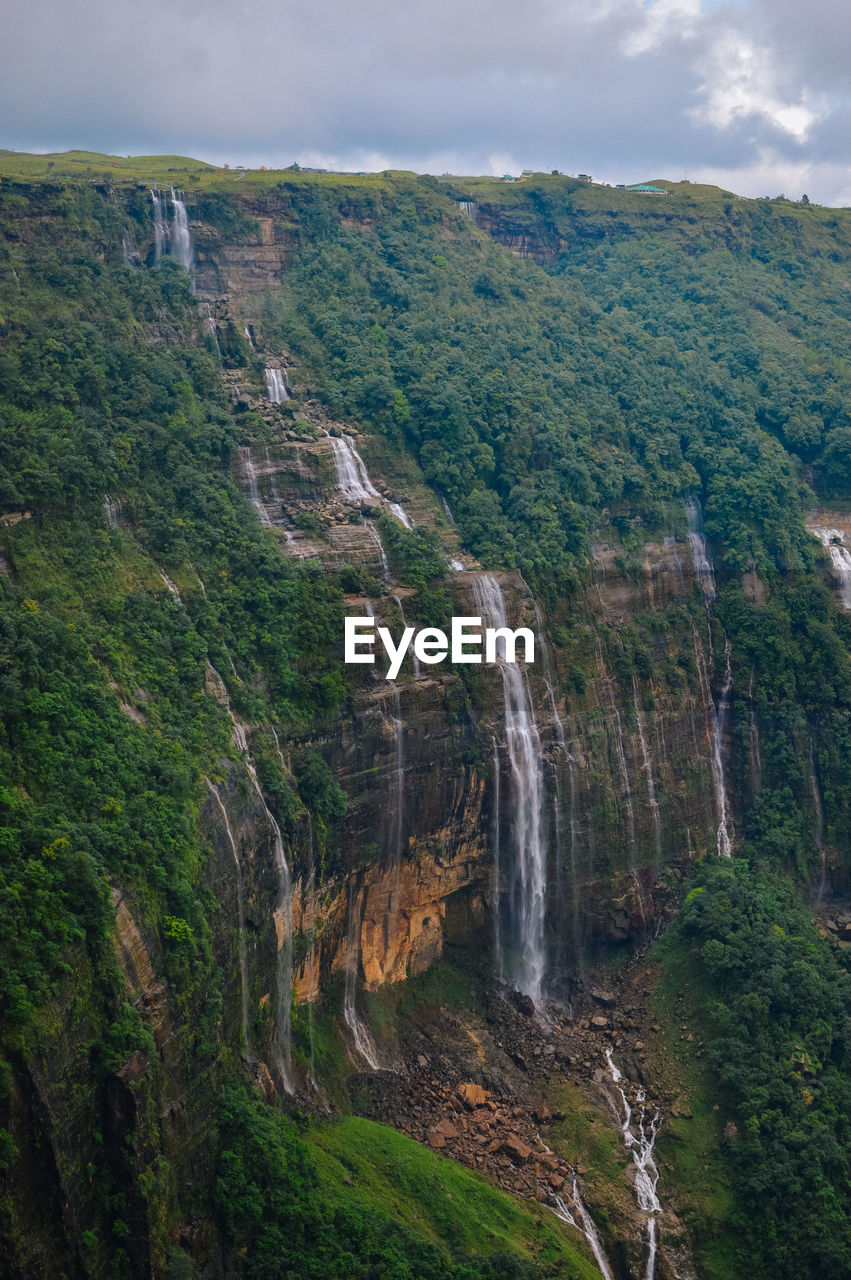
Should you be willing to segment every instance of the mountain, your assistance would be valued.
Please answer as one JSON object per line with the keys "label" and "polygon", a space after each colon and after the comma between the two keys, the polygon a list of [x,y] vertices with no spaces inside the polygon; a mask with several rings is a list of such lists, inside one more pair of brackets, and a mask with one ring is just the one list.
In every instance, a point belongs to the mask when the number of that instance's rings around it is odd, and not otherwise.
{"label": "mountain", "polygon": [[[487,1280],[547,1277],[844,1277],[849,1271],[851,824],[851,473],[850,212],[654,180],[633,192],[553,174],[497,179],[220,170],[184,157],[31,156],[0,154],[0,807],[0,1271],[13,1277],[359,1277]],[[401,635],[466,616],[534,634],[534,663],[404,660],[398,678],[344,659],[344,619],[358,616]]]}

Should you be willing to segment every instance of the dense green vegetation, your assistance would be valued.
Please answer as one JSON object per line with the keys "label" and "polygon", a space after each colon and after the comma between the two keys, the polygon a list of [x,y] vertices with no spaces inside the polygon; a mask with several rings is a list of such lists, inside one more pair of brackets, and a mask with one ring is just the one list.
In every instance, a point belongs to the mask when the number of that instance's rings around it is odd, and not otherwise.
{"label": "dense green vegetation", "polygon": [[375,1280],[532,1280],[542,1274],[536,1262],[547,1264],[547,1275],[593,1278],[596,1270],[562,1236],[552,1219],[518,1205],[475,1175],[382,1126],[358,1119],[312,1128],[301,1137],[295,1124],[234,1087],[225,1094],[222,1128],[222,1150],[215,1198],[232,1247],[247,1255],[246,1276],[251,1280],[275,1280],[287,1276],[334,1280],[354,1277]]}
{"label": "dense green vegetation", "polygon": [[848,1037],[851,991],[844,953],[829,947],[819,936],[788,883],[766,877],[739,860],[731,865],[706,865],[691,888],[662,953],[681,1000],[677,1013],[693,1017],[704,1049],[704,1077],[721,1108],[724,1128],[723,1152],[732,1182],[740,1272],[762,1278],[841,1277],[851,1268],[851,1220],[848,1213],[851,1184],[851,1062]]}
{"label": "dense green vegetation", "polygon": [[[257,728],[252,746],[260,786],[287,840],[308,827],[317,874],[330,880],[349,865],[336,834],[349,802],[322,751],[352,691],[339,655],[344,591],[378,595],[382,586],[358,567],[331,572],[282,556],[231,475],[237,447],[265,436],[262,419],[229,403],[185,273],[168,258],[152,271],[149,181],[174,182],[194,192],[202,251],[256,239],[260,216],[286,231],[293,252],[279,290],[261,302],[267,341],[294,352],[331,415],[364,426],[403,475],[421,474],[449,504],[465,547],[487,567],[521,569],[549,618],[561,692],[584,709],[600,646],[628,729],[638,706],[695,688],[697,632],[722,673],[728,639],[736,690],[729,743],[740,862],[699,869],[666,946],[666,963],[702,1032],[701,1098],[728,1123],[720,1154],[737,1209],[714,1182],[704,1221],[729,1228],[716,1253],[718,1275],[736,1240],[741,1268],[755,1277],[839,1277],[851,1270],[849,992],[843,957],[818,938],[800,902],[823,852],[841,889],[851,864],[851,637],[801,519],[807,504],[851,501],[851,410],[848,219],[844,212],[684,191],[656,203],[555,178],[508,188],[484,179],[462,189],[406,174],[345,178],[252,174],[244,180],[178,157],[127,159],[77,154],[69,158],[0,156],[0,553],[12,572],[0,574],[0,1121],[26,1106],[26,1061],[44,1062],[66,1016],[77,1072],[67,1092],[91,1106],[79,1251],[93,1277],[135,1276],[128,1221],[151,1222],[151,1256],[172,1280],[195,1272],[169,1235],[172,1217],[206,1213],[225,1260],[249,1280],[288,1276],[511,1280],[595,1273],[536,1209],[522,1209],[465,1170],[365,1120],[316,1125],[276,1111],[236,1079],[240,1047],[223,1036],[222,975],[215,960],[218,905],[206,879],[211,845],[197,819],[207,788],[236,753],[226,710],[209,690],[214,666],[237,713]],[[161,1047],[126,993],[112,949],[113,894],[127,892],[157,955],[184,1074],[197,1081],[198,1177],[215,1195],[199,1208],[157,1152],[153,1099],[132,1083],[136,1144],[111,1139],[120,1073],[133,1053],[153,1061]],[[718,604],[710,620],[702,594],[619,627],[603,624],[584,604],[592,540],[612,540],[625,579],[641,577],[645,542],[684,529],[682,497],[700,493],[719,572]],[[395,579],[413,590],[407,618],[444,626],[452,608],[438,533],[377,520]],[[23,1154],[0,1123],[0,1199],[9,1207],[17,1160],[34,1176],[41,1140]],[[331,1014],[317,1030],[318,1060],[333,1063],[335,1097],[344,1097],[346,1064]],[[234,322],[220,330],[225,363],[258,380],[262,369]],[[617,797],[601,797],[607,846],[593,852],[599,871],[625,836]],[[474,718],[483,694],[475,673],[462,672],[446,715]],[[612,1145],[571,1120],[556,1139],[609,1163]],[[273,728],[305,738],[283,771]],[[492,237],[458,212],[455,199],[474,197]],[[295,1007],[296,1055],[306,1055],[307,1014]],[[509,254],[501,241],[529,245],[545,266]],[[142,252],[127,266],[120,251],[125,228]],[[814,841],[815,793],[823,810],[822,849]],[[743,572],[759,574],[760,601],[742,585]],[[464,759],[486,770],[488,742]],[[749,764],[757,732],[760,786]]]}

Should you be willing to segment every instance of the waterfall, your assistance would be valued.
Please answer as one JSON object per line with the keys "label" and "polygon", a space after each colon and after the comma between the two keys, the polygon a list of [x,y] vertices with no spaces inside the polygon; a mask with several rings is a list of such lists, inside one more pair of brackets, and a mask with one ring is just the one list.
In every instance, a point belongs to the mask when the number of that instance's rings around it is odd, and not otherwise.
{"label": "waterfall", "polygon": [[238,454],[245,479],[248,484],[250,499],[258,513],[264,526],[270,526],[271,522],[260,497],[256,471],[252,459],[250,446],[239,446]]}
{"label": "waterfall", "polygon": [[252,350],[256,350],[250,327],[246,324],[244,327],[244,334]]}
{"label": "waterfall", "polygon": [[688,532],[688,539],[693,567],[703,590],[704,598],[709,606],[716,598],[716,589],[713,568],[702,526],[702,514],[699,502],[692,498],[685,498],[684,503]]}
{"label": "waterfall", "polygon": [[171,251],[185,269],[191,272],[193,263],[191,239],[185,202],[172,186],[171,195],[173,214],[170,232]]}
{"label": "waterfall", "polygon": [[212,314],[210,304],[205,303],[206,323],[214,341],[220,366],[222,363],[222,354],[218,334],[217,324]]}
{"label": "waterfall", "polygon": [[119,509],[108,494],[104,498],[104,510],[109,527],[113,529],[119,529],[119,524],[118,513]]}
{"label": "waterfall", "polygon": [[810,530],[821,542],[828,552],[839,581],[840,597],[844,610],[851,610],[851,552],[845,544],[845,532],[835,528],[816,528]]}
{"label": "waterfall", "polygon": [[637,846],[635,816],[628,767],[623,742],[622,724],[610,677],[606,668],[599,636],[595,636],[595,648],[602,689],[608,705],[610,715],[615,731],[614,746],[620,774],[627,815],[629,845],[630,849],[630,867],[634,870],[637,860]]}
{"label": "waterfall", "polygon": [[445,495],[439,495],[441,505],[448,521],[450,525],[455,526],[455,521]]}
{"label": "waterfall", "polygon": [[712,746],[711,763],[719,824],[717,830],[717,850],[720,856],[731,857],[730,819],[723,759],[723,738],[729,711],[732,677],[730,663],[730,643],[725,638],[726,671],[722,691],[716,708],[713,698],[706,663],[696,630],[694,634],[695,653],[700,682],[710,723],[709,727]]}
{"label": "waterfall", "polygon": [[350,1033],[355,1051],[367,1064],[372,1071],[381,1069],[376,1048],[368,1029],[357,1014],[355,999],[355,988],[360,958],[360,936],[362,901],[362,896],[356,893],[353,883],[350,883],[348,894],[348,920],[346,961],[343,1010],[344,1021]]}
{"label": "waterfall", "polygon": [[[399,595],[394,594],[392,598],[394,599],[398,607],[403,627],[403,631],[407,627],[407,623],[402,601]],[[412,647],[411,654],[414,678],[419,678],[421,671],[421,663]]]}
{"label": "waterfall", "polygon": [[125,228],[122,234],[122,254],[125,265],[131,266],[135,255],[135,249],[132,242],[129,229]]}
{"label": "waterfall", "polygon": [[207,683],[216,698],[225,709],[231,720],[233,742],[245,756],[245,767],[273,834],[274,859],[278,882],[278,902],[273,912],[277,946],[276,978],[277,986],[276,1028],[279,1076],[286,1092],[292,1095],[295,1091],[292,1079],[291,1028],[292,975],[293,963],[292,890],[291,879],[280,829],[264,798],[249,750],[246,728],[232,710],[226,687],[219,673],[208,662],[207,669]]}
{"label": "waterfall", "polygon": [[729,717],[733,679],[731,667],[731,645],[729,639],[725,637],[725,674],[714,720],[713,747],[714,769],[718,785],[719,813],[719,825],[717,835],[717,846],[719,855],[730,858],[731,854],[731,842],[729,830],[732,824],[729,813],[723,758],[723,743]]}
{"label": "waterfall", "polygon": [[205,779],[208,789],[216,802],[221,813],[234,862],[237,896],[238,920],[238,959],[241,988],[241,1023],[244,1052],[251,1053],[249,1018],[249,1001],[245,920],[245,903],[244,884],[241,865],[225,806],[218,790],[209,779]]}
{"label": "waterfall", "polygon": [[290,873],[284,850],[280,829],[263,796],[254,766],[249,757],[246,761],[246,767],[257,795],[273,832],[275,865],[278,879],[278,903],[273,912],[277,944],[277,1008],[276,1025],[279,1074],[285,1091],[292,1095],[295,1091],[292,1079],[291,1027],[292,980],[293,956],[292,890]]}
{"label": "waterfall", "polygon": [[459,201],[459,207],[462,213],[471,218],[475,223],[477,215],[477,207],[475,203],[470,201]]}
{"label": "waterfall", "polygon": [[399,503],[388,501],[387,506],[391,512],[405,528],[409,530],[413,528],[413,523],[410,518]]}
{"label": "waterfall", "polygon": [[450,558],[448,563],[450,568],[453,572],[461,572],[465,571],[465,566],[463,562],[456,558]]}
{"label": "waterfall", "polygon": [[371,521],[367,521],[366,524],[371,539],[378,548],[382,570],[385,577],[389,574],[389,565],[385,551],[380,536]]}
{"label": "waterfall", "polygon": [[572,1199],[574,1207],[579,1216],[578,1222],[561,1196],[553,1194],[553,1210],[557,1217],[571,1225],[585,1235],[604,1280],[613,1280],[613,1274],[602,1248],[596,1227],[581,1198],[579,1191],[577,1173],[573,1172]]}
{"label": "waterfall", "polygon": [[[578,833],[575,810],[576,784],[574,757],[567,744],[563,723],[557,705],[553,683],[553,676],[543,619],[539,606],[534,602],[538,640],[541,654],[545,685],[551,706],[558,745],[568,765],[570,792],[570,816],[569,821],[570,845],[571,896],[572,908],[571,912],[574,949],[574,960],[578,965],[581,961],[579,902],[576,859],[578,840]],[[560,871],[562,864],[563,824],[559,789],[556,785],[553,798],[554,831],[556,843],[557,865]]]}
{"label": "waterfall", "polygon": [[269,401],[274,404],[282,404],[290,398],[288,390],[281,370],[277,368],[267,367],[265,371],[266,388]]}
{"label": "waterfall", "polygon": [[492,839],[493,859],[493,918],[494,948],[498,978],[502,980],[504,976],[500,907],[501,887],[500,881],[501,869],[501,784],[500,774],[501,770],[499,747],[496,737],[492,739],[493,762],[493,781]]}
{"label": "waterfall", "polygon": [[165,227],[162,212],[162,202],[155,187],[151,192],[153,208],[154,240],[154,256],[155,264],[159,263],[162,255],[165,239]]}
{"label": "waterfall", "polygon": [[[725,636],[725,675],[716,707],[702,654],[695,634],[695,643],[701,680],[705,685],[708,703],[713,709],[712,738],[712,766],[718,809],[717,850],[720,856],[730,857],[732,821],[729,808],[723,759],[723,742],[729,716],[732,690],[731,649],[729,639]],[[688,537],[693,567],[702,587],[707,611],[717,596],[713,569],[702,527],[701,505],[695,499],[687,498],[684,503],[688,527]],[[709,637],[710,653],[712,658],[712,638],[710,629]]]}
{"label": "waterfall", "polygon": [[381,496],[372,484],[370,480],[364,464],[351,438],[347,436],[331,437],[337,477],[337,487],[347,501],[360,504],[373,505],[381,502]]}
{"label": "waterfall", "polygon": [[636,715],[643,766],[647,781],[648,797],[648,803],[653,817],[655,833],[655,842],[657,861],[661,861],[662,852],[660,811],[656,796],[652,765],[644,730],[644,722],[639,699],[637,681],[633,675],[633,683],[634,707]]}
{"label": "waterfall", "polygon": [[659,1174],[654,1157],[655,1142],[661,1126],[661,1115],[657,1108],[651,1120],[646,1119],[645,1092],[641,1087],[636,1090],[636,1104],[640,1108],[637,1121],[633,1130],[633,1112],[621,1083],[622,1074],[612,1061],[612,1049],[606,1048],[605,1055],[613,1082],[621,1096],[624,1112],[621,1128],[625,1144],[631,1153],[635,1167],[635,1190],[640,1212],[647,1215],[648,1229],[648,1256],[645,1280],[654,1280],[657,1247],[655,1214],[661,1211],[662,1207],[656,1192]]}
{"label": "waterfall", "polygon": [[[539,1006],[543,995],[546,960],[544,929],[545,925],[547,856],[544,828],[544,787],[541,746],[525,669],[518,662],[506,662],[504,640],[502,652],[496,651],[503,687],[506,739],[512,786],[513,846],[510,903],[514,937],[519,953],[512,975],[517,986]],[[507,627],[506,603],[500,585],[492,573],[484,573],[474,578],[473,589],[475,603],[485,625],[500,628]]]}
{"label": "waterfall", "polygon": [[[345,500],[359,505],[374,506],[385,501],[370,480],[364,463],[351,437],[347,436],[330,437],[336,470],[336,486]],[[386,501],[387,507],[405,528],[411,529],[414,525],[401,505],[395,502]]]}
{"label": "waterfall", "polygon": [[159,569],[158,572],[161,579],[167,588],[170,594],[180,603],[182,603],[182,599],[179,591],[176,585],[162,569]]}

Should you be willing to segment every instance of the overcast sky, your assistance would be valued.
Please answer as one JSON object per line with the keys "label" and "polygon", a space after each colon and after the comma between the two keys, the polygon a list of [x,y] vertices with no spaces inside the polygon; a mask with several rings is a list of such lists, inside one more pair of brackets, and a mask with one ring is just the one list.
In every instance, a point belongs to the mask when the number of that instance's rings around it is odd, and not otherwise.
{"label": "overcast sky", "polygon": [[0,0],[0,146],[39,151],[76,147],[124,154],[181,153],[218,163],[279,166],[293,162],[351,169],[411,168],[422,172],[499,173],[537,168],[583,171],[613,183],[660,177],[713,181],[745,195],[807,194],[822,203],[851,204],[851,5],[847,0],[544,0],[302,0],[53,0]]}

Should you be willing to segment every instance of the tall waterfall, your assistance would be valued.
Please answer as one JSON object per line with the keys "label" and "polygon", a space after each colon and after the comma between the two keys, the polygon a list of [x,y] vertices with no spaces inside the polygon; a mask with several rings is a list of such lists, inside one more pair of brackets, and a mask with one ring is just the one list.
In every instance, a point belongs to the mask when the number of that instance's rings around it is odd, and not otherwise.
{"label": "tall waterfall", "polygon": [[248,485],[250,498],[252,503],[257,511],[264,526],[270,526],[271,522],[263,502],[260,497],[256,470],[252,458],[250,446],[239,446],[238,454],[245,479]]}
{"label": "tall waterfall", "polygon": [[222,354],[218,334],[218,327],[215,319],[212,314],[210,304],[206,302],[205,307],[206,323],[210,333],[214,341],[219,364],[222,365]]}
{"label": "tall waterfall", "polygon": [[645,1280],[654,1280],[657,1245],[655,1214],[661,1212],[662,1207],[656,1192],[659,1175],[654,1156],[655,1141],[661,1126],[661,1114],[657,1109],[652,1118],[648,1119],[646,1114],[644,1089],[639,1087],[636,1092],[636,1101],[639,1111],[637,1118],[633,1124],[633,1112],[624,1089],[621,1085],[622,1074],[612,1060],[612,1052],[609,1047],[605,1053],[612,1080],[620,1095],[623,1107],[622,1133],[625,1144],[631,1153],[635,1167],[634,1184],[639,1210],[647,1216],[648,1244],[648,1255]]}
{"label": "tall waterfall", "polygon": [[[521,664],[506,662],[504,641],[497,655],[503,686],[507,753],[510,768],[513,859],[510,875],[509,907],[512,924],[511,944],[518,952],[511,960],[511,975],[519,989],[529,995],[537,1006],[543,997],[546,966],[545,927],[547,857],[544,816],[544,785],[540,740],[525,669]],[[482,573],[473,580],[474,599],[484,625],[499,628],[507,627],[506,603],[498,581],[492,573]]]}
{"label": "tall waterfall", "polygon": [[579,1190],[577,1175],[574,1171],[571,1197],[578,1219],[568,1206],[563,1197],[556,1194],[552,1196],[554,1211],[559,1218],[568,1223],[585,1235],[604,1280],[613,1280],[613,1274],[602,1247],[596,1227],[582,1200]]}
{"label": "tall waterfall", "polygon": [[694,636],[696,663],[710,723],[711,750],[711,763],[719,822],[716,841],[719,856],[731,857],[731,843],[730,832],[732,824],[727,794],[723,755],[724,736],[729,715],[732,686],[731,657],[729,640],[725,640],[725,650],[726,664],[724,681],[717,705],[713,699],[707,666],[696,630]]}
{"label": "tall waterfall", "polygon": [[637,681],[633,675],[633,697],[642,757],[642,765],[646,776],[648,793],[648,803],[653,817],[655,834],[655,845],[657,857],[657,862],[661,860],[662,847],[661,842],[661,826],[659,805],[656,796],[652,764],[644,729],[644,722],[639,699]]}
{"label": "tall waterfall", "polygon": [[295,1091],[292,1077],[291,1016],[293,958],[292,883],[280,829],[264,798],[249,750],[246,727],[232,709],[225,684],[218,672],[208,663],[207,684],[231,719],[233,744],[245,755],[245,767],[273,834],[274,859],[278,882],[278,901],[273,911],[277,948],[276,977],[277,984],[276,1017],[277,1061],[278,1073],[285,1091],[292,1095]]}
{"label": "tall waterfall", "polygon": [[382,501],[381,496],[370,480],[364,464],[351,438],[347,436],[331,437],[337,477],[337,487],[345,499],[352,502],[373,505]]}
{"label": "tall waterfall", "polygon": [[193,264],[192,246],[186,207],[181,195],[172,186],[171,196],[173,215],[170,232],[171,251],[185,269],[191,272]]}
{"label": "tall waterfall", "polygon": [[268,399],[272,404],[282,404],[290,398],[284,374],[279,368],[266,367],[265,377]]}
{"label": "tall waterfall", "polygon": [[701,505],[696,499],[687,498],[683,501],[687,522],[689,547],[694,570],[701,584],[706,602],[710,605],[716,598],[716,588],[712,564],[703,530]]}
{"label": "tall waterfall", "polygon": [[209,779],[205,779],[208,788],[220,811],[234,862],[237,895],[238,925],[237,945],[241,995],[241,1023],[244,1052],[251,1053],[249,1010],[248,976],[245,919],[245,896],[242,870],[235,840],[230,825],[226,808],[218,790]]}
{"label": "tall waterfall", "polygon": [[[398,607],[402,623],[403,631],[407,626],[407,621],[401,596],[395,593],[392,598],[394,599]],[[413,673],[415,678],[419,678],[421,674],[421,663],[412,647],[411,656],[413,667]]]}
{"label": "tall waterfall", "polygon": [[[371,481],[364,463],[353,440],[348,436],[330,437],[336,470],[336,486],[346,500],[357,504],[373,506],[386,502]],[[412,529],[412,522],[399,503],[386,501],[387,507],[405,528]]]}
{"label": "tall waterfall", "polygon": [[[557,741],[561,752],[568,766],[569,780],[569,825],[571,912],[572,934],[574,949],[573,963],[580,964],[582,953],[581,942],[579,886],[577,860],[578,838],[578,825],[576,815],[576,763],[572,752],[568,746],[562,720],[558,710],[544,622],[539,606],[535,601],[535,611],[538,642],[541,654],[545,685],[552,712]],[[560,788],[556,785],[553,796],[554,833],[556,844],[556,866],[561,874],[563,861],[564,829]]]}
{"label": "tall waterfall", "polygon": [[462,213],[469,217],[474,221],[476,221],[477,207],[475,203],[471,201],[459,201],[459,207]]}
{"label": "tall waterfall", "polygon": [[851,610],[851,551],[845,544],[845,532],[835,528],[818,528],[811,531],[821,542],[828,552],[834,569],[839,580],[841,602],[844,610]]}
{"label": "tall waterfall", "polygon": [[614,748],[620,774],[627,816],[629,846],[630,850],[630,866],[634,869],[637,862],[637,842],[635,816],[629,772],[624,746],[623,728],[610,675],[606,667],[600,638],[595,636],[595,648],[602,689],[614,729]]}
{"label": "tall waterfall", "polygon": [[[729,718],[733,682],[731,664],[731,645],[725,635],[725,672],[721,691],[716,705],[698,640],[695,635],[695,644],[698,666],[708,703],[713,709],[712,736],[712,767],[718,811],[717,850],[720,856],[730,857],[732,848],[731,835],[732,823],[727,792],[723,755],[724,738]],[[702,526],[702,515],[700,505],[695,499],[688,498],[684,502],[688,528],[688,537],[693,567],[702,587],[708,612],[716,597],[716,589],[713,568]],[[712,657],[712,637],[709,629],[710,657]]]}
{"label": "tall waterfall", "polygon": [[155,263],[159,263],[162,255],[165,239],[165,227],[163,217],[161,199],[155,187],[151,192],[153,208],[154,240],[154,253]]}
{"label": "tall waterfall", "polygon": [[376,1048],[369,1031],[356,1012],[355,990],[360,958],[360,934],[362,906],[362,895],[358,893],[352,881],[348,891],[348,918],[346,963],[344,989],[343,1019],[350,1033],[354,1049],[372,1070],[380,1070],[380,1065]]}

